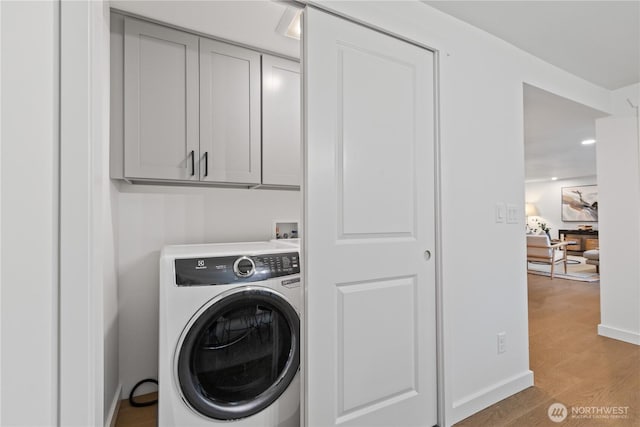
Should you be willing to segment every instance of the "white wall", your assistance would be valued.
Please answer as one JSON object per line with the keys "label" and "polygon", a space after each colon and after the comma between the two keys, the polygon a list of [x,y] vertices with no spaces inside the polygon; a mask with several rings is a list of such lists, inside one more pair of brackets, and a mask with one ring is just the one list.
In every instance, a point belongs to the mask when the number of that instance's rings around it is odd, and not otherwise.
{"label": "white wall", "polygon": [[578,225],[586,224],[592,225],[594,229],[598,229],[598,222],[562,222],[561,193],[562,187],[566,187],[597,184],[597,176],[579,178],[553,181],[531,182],[525,183],[525,202],[535,205],[538,211],[538,216],[547,221],[547,225],[551,228],[550,233],[552,238],[558,238],[558,230],[563,229],[576,229]]}
{"label": "white wall", "polygon": [[[213,188],[173,187],[142,185],[132,185],[121,183],[118,204],[118,219],[119,239],[118,256],[120,377],[123,384],[123,397],[127,396],[138,379],[157,378],[158,340],[159,252],[165,244],[205,243],[271,240],[274,220],[299,220],[301,204],[300,192],[281,190],[257,190]],[[143,393],[151,390],[141,387],[139,391]]]}
{"label": "white wall", "polygon": [[1,106],[1,151],[0,204],[1,208],[0,309],[0,426],[56,426],[57,420],[58,257],[57,212],[58,188],[58,53],[58,33],[59,23],[57,2],[0,2]]}
{"label": "white wall", "polygon": [[[98,176],[97,184],[100,188],[102,198],[100,202],[102,206],[102,254],[103,316],[104,344],[103,354],[104,372],[104,383],[103,408],[105,425],[109,425],[114,414],[121,392],[119,365],[118,278],[118,203],[119,192],[116,183],[109,178],[110,144],[108,127],[110,115],[109,102],[110,94],[109,85],[101,84],[100,102],[102,108],[95,113],[99,115],[99,120],[103,125],[99,148],[102,173]],[[110,81],[110,60],[109,56],[110,22],[109,3],[105,2],[101,7],[100,11],[95,13],[96,26],[102,25],[102,37],[97,40],[101,45],[97,50],[100,55],[99,66],[100,82]]]}
{"label": "white wall", "polygon": [[616,115],[596,121],[597,154],[598,162],[597,167],[600,190],[599,218],[600,228],[601,312],[601,323],[598,327],[598,334],[640,345],[640,239],[640,153],[639,118],[637,109],[631,108],[627,102],[628,97],[636,107],[640,99],[640,85],[634,85],[614,92],[613,99]]}
{"label": "white wall", "polygon": [[72,2],[63,2],[61,6],[61,140],[60,215],[60,300],[59,425],[101,425],[110,423],[118,400],[117,291],[112,197],[117,194],[108,178],[109,144],[109,16],[108,2],[85,0]]}
{"label": "white wall", "polygon": [[[115,408],[121,396],[121,388],[119,362],[120,358],[119,337],[118,264],[118,199],[119,195],[116,184],[112,183],[107,174],[105,174],[103,183],[105,190],[104,211],[103,215],[104,227],[104,265],[103,269],[104,335],[104,411],[105,425],[108,425],[109,418],[113,415]],[[105,170],[108,170],[108,164],[104,164]]]}
{"label": "white wall", "polygon": [[[527,83],[602,111],[609,111],[609,92],[571,75],[477,29],[420,3],[406,2],[336,2],[328,5],[340,11],[434,47],[440,51],[440,120],[442,175],[442,276],[444,292],[445,424],[449,425],[532,384],[529,368],[526,277],[525,262],[524,207],[523,82]],[[521,211],[520,224],[495,224],[495,202],[515,203]],[[507,332],[507,353],[497,354],[496,333]],[[475,247],[474,242],[483,242],[482,250]]]}

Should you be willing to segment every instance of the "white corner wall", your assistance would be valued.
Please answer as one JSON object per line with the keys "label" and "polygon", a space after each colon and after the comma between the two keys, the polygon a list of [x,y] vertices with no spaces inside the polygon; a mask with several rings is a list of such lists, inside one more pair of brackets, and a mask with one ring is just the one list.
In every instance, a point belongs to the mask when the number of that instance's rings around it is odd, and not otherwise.
{"label": "white corner wall", "polygon": [[551,181],[525,183],[525,203],[532,203],[538,210],[538,216],[546,220],[551,229],[550,231],[552,238],[558,238],[558,230],[563,229],[575,229],[578,225],[585,224],[592,225],[594,229],[598,229],[598,222],[566,222],[562,221],[562,213],[561,190],[563,187],[567,187],[587,185],[597,185],[597,176],[579,178]]}
{"label": "white corner wall", "polygon": [[[157,378],[158,362],[158,343],[159,253],[164,245],[179,244],[214,243],[270,240],[274,220],[299,221],[301,205],[300,192],[281,190],[255,190],[224,188],[171,187],[146,185],[132,185],[121,183],[119,187],[118,210],[118,256],[120,377],[123,385],[122,397],[126,398],[137,381],[147,378]],[[142,387],[136,393],[146,393],[154,389]]]}
{"label": "white corner wall", "polygon": [[[119,193],[117,186],[109,177],[110,163],[110,140],[109,136],[110,112],[110,86],[101,83],[96,85],[96,89],[99,93],[99,108],[96,112],[96,121],[102,124],[101,132],[98,136],[99,159],[101,172],[96,181],[96,185],[100,187],[102,216],[101,237],[103,247],[102,251],[103,343],[103,368],[104,372],[103,414],[105,426],[115,425],[115,416],[121,394],[121,387],[119,367],[119,324],[118,301],[118,200]],[[110,13],[108,1],[103,1],[100,6],[94,5],[95,12],[93,16],[95,28],[102,28],[102,36],[94,41],[100,45],[96,48],[97,73],[100,77],[100,82],[110,82]]]}
{"label": "white corner wall", "polygon": [[0,3],[1,112],[0,243],[0,426],[49,426],[57,424],[58,280],[58,119],[59,115],[58,48],[59,2],[4,2]]}
{"label": "white corner wall", "polygon": [[[116,186],[109,178],[107,173],[103,177],[104,198],[103,218],[104,224],[103,275],[104,357],[104,426],[110,426],[116,411],[121,395],[121,387],[119,363],[120,357],[119,351],[118,272],[118,198],[119,194]],[[104,167],[108,170],[108,146]]]}
{"label": "white corner wall", "polygon": [[59,407],[58,424],[63,425],[110,425],[119,396],[117,320],[117,293],[113,204],[115,191],[108,177],[109,143],[109,11],[107,1],[84,0],[61,3],[61,102],[60,253],[60,314]]}
{"label": "white corner wall", "polygon": [[640,345],[640,252],[640,143],[638,110],[633,108],[627,102],[627,98],[637,107],[640,100],[640,83],[613,92],[614,116],[597,120],[596,127],[599,191],[600,258],[601,282],[601,322],[597,329],[600,335]]}
{"label": "white corner wall", "polygon": [[[439,51],[439,63],[442,250],[441,254],[444,322],[444,425],[450,425],[500,400],[533,384],[533,375],[529,369],[526,271],[525,262],[524,204],[523,82],[527,83],[602,111],[610,111],[609,92],[546,63],[482,31],[419,2],[321,2],[327,7],[435,48]],[[517,205],[520,219],[517,224],[495,224],[495,206],[498,201]],[[507,352],[497,354],[497,333],[505,331],[507,338]],[[482,248],[475,246],[482,241]]]}

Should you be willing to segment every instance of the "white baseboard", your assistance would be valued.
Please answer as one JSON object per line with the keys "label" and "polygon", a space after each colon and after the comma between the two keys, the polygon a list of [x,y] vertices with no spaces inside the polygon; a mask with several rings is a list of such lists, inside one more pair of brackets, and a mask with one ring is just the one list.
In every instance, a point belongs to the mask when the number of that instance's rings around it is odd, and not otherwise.
{"label": "white baseboard", "polygon": [[119,384],[113,397],[112,402],[109,408],[109,412],[105,422],[105,427],[115,427],[120,406],[121,397],[122,389],[122,384]]}
{"label": "white baseboard", "polygon": [[533,386],[534,382],[533,372],[529,370],[521,374],[511,377],[499,383],[494,384],[475,393],[458,400],[453,403],[451,424],[454,424],[494,404],[504,399],[529,387]]}
{"label": "white baseboard", "polygon": [[598,334],[602,336],[618,340],[637,345],[640,345],[640,333],[632,331],[620,329],[600,324],[599,323],[598,328]]}

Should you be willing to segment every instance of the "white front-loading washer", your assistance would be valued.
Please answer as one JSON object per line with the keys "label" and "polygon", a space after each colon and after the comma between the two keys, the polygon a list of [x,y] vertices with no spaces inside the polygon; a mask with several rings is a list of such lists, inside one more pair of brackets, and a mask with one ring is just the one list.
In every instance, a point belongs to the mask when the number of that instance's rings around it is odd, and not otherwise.
{"label": "white front-loading washer", "polygon": [[276,242],[168,246],[163,249],[160,261],[158,426],[205,426],[226,425],[236,427],[300,427],[300,312],[301,308],[300,257],[298,248]]}
{"label": "white front-loading washer", "polygon": [[299,238],[288,238],[286,239],[273,239],[269,241],[274,242],[275,242],[292,246],[297,247],[299,250],[301,246],[301,239]]}

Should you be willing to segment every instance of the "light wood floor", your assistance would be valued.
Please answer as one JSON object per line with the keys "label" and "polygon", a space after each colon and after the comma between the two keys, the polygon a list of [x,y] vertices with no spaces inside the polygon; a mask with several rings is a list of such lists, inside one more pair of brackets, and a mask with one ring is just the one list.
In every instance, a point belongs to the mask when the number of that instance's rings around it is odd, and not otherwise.
{"label": "light wood floor", "polygon": [[[145,407],[132,407],[127,400],[121,400],[120,405],[115,427],[156,427],[157,411],[157,405]],[[157,393],[151,393],[146,395],[136,397],[135,402],[143,402],[157,399]]]}
{"label": "light wood floor", "polygon": [[[600,321],[599,298],[599,284],[557,279],[552,280],[544,276],[528,275],[530,354],[530,367],[534,374],[534,386],[504,400],[460,422],[455,426],[525,426],[640,426],[640,347],[597,335],[597,326]],[[602,407],[607,406],[628,407],[628,419],[578,419],[569,417],[561,423],[554,423],[548,418],[547,411],[550,405],[557,402],[562,403],[571,411],[571,407]]]}
{"label": "light wood floor", "polygon": [[[508,398],[460,422],[456,426],[521,427],[550,426],[640,426],[640,347],[596,335],[600,318],[598,284],[556,279],[552,280],[544,276],[528,275],[529,303],[530,367],[534,372],[535,386]],[[568,419],[558,424],[551,422],[547,415],[548,406],[556,402],[578,407],[628,406],[628,419]],[[126,401],[122,401],[116,427],[152,427],[156,425],[156,406],[144,408],[131,408]]]}
{"label": "light wood floor", "polygon": [[[146,406],[142,408],[135,408],[128,403],[130,402],[126,399],[120,401],[120,408],[118,412],[118,417],[116,421],[116,427],[156,427],[156,417],[158,409],[158,405]],[[135,398],[135,402],[147,402],[158,398],[158,393],[149,393]]]}

